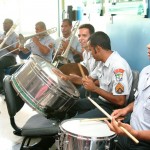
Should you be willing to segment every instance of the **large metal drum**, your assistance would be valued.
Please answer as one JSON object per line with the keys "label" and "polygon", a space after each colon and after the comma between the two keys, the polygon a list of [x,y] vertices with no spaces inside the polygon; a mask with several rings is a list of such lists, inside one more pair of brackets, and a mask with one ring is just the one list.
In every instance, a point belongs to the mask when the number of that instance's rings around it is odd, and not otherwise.
{"label": "large metal drum", "polygon": [[60,113],[68,111],[73,104],[77,101],[79,97],[79,93],[75,86],[69,81],[65,81],[63,80],[53,72],[53,69],[57,69],[47,61],[41,57],[37,55],[31,55],[31,56],[24,66],[21,67],[19,71],[12,75],[11,81],[13,86],[16,91],[24,101],[32,107],[32,108],[41,113],[48,118],[53,114],[54,115],[58,113]]}

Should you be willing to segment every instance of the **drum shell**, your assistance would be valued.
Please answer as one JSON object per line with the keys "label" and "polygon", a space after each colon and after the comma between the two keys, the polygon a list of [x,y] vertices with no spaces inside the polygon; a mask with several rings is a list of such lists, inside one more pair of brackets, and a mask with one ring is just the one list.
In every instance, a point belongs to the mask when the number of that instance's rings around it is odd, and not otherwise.
{"label": "drum shell", "polygon": [[[100,146],[106,147],[109,149],[110,143],[114,138],[116,136],[115,133],[114,133],[110,131],[109,133],[109,129],[105,123],[101,121],[99,122],[93,122],[87,123],[83,122],[83,124],[79,121],[84,120],[80,118],[78,119],[70,119],[63,121],[60,125],[60,131],[61,129],[60,138],[60,149],[71,150],[99,150],[100,148]],[[94,133],[91,135],[91,137],[89,132],[93,131],[99,133],[100,136],[97,135],[99,134],[94,135]],[[107,134],[103,136],[103,133],[101,132],[106,132],[101,130],[105,129],[106,129],[108,133]],[[85,128],[89,125],[91,126],[87,127],[87,131]],[[101,126],[105,126],[102,129],[101,128]],[[85,135],[81,133],[86,132]],[[66,127],[65,123],[68,124]],[[67,129],[69,128],[73,128],[71,129]],[[70,121],[70,125],[69,123]],[[98,127],[99,125],[100,127]],[[89,133],[89,135],[87,134]],[[74,131],[73,129],[74,128]]]}
{"label": "drum shell", "polygon": [[[22,99],[34,109],[41,113],[45,116],[47,117],[51,116],[51,114],[55,115],[55,113],[68,111],[73,104],[78,100],[79,94],[77,90],[72,83],[68,82],[70,81],[65,82],[63,81],[57,76],[53,73],[52,68],[55,68],[51,64],[39,56],[33,55],[21,69],[16,73],[12,75],[11,81],[13,86],[16,91],[22,98]],[[61,86],[60,84],[61,82],[62,84]],[[64,83],[65,86],[63,86]],[[67,87],[66,89],[64,88]]]}

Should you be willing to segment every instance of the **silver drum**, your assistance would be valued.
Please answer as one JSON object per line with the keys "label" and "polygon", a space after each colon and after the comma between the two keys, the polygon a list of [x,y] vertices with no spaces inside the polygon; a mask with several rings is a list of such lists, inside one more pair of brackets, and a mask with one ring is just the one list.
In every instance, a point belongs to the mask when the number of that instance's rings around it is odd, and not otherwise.
{"label": "silver drum", "polygon": [[60,125],[60,130],[61,130],[60,134],[59,143],[57,144],[59,150],[109,150],[110,146],[110,141],[113,140],[116,135],[114,132],[110,131],[110,130],[106,123],[102,121],[83,121],[85,120],[80,118],[78,119],[74,118],[76,119],[70,119],[63,121]]}
{"label": "silver drum", "polygon": [[51,115],[55,116],[55,114],[64,112],[68,111],[73,104],[77,101],[79,97],[79,93],[75,86],[69,81],[65,81],[63,80],[52,71],[53,68],[57,69],[51,64],[47,61],[41,57],[37,55],[32,55],[29,59],[17,72],[12,75],[11,81],[13,86],[15,90],[25,102],[31,106],[34,109],[48,118],[52,116]]}

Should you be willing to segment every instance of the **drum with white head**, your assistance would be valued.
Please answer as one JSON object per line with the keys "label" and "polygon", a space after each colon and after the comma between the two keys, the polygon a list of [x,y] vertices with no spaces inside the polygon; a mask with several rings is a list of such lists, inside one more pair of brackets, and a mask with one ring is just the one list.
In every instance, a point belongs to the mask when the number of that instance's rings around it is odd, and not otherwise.
{"label": "drum with white head", "polygon": [[70,119],[63,121],[60,125],[61,135],[60,133],[59,148],[59,149],[66,150],[100,150],[104,145],[105,149],[105,150],[109,150],[109,148],[110,140],[111,140],[116,136],[114,132],[110,131],[110,130],[106,123],[102,121],[84,121],[84,119]]}

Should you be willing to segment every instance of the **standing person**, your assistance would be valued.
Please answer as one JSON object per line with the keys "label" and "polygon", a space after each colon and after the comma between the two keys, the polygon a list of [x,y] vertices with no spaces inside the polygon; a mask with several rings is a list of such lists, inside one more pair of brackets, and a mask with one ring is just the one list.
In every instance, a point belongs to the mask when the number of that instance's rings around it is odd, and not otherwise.
{"label": "standing person", "polygon": [[[24,48],[21,44],[20,46],[21,47],[19,47],[22,52],[27,53],[28,53],[30,50],[32,54],[36,54],[42,57],[51,62],[52,60],[53,47],[54,43],[54,39],[49,35],[48,34],[47,32],[43,33],[38,35],[39,36],[32,37],[32,38],[29,43],[25,45],[25,46]],[[35,29],[36,33],[39,33],[47,30],[46,27],[46,26],[44,22],[40,21],[35,24]],[[53,46],[50,46],[51,45]]]}
{"label": "standing person", "polygon": [[[4,69],[8,67],[16,64],[16,56],[17,52],[15,51],[11,53],[8,52],[10,52],[16,49],[17,47],[18,35],[13,31],[8,37],[2,46],[2,48],[4,49],[0,50],[0,94],[3,90],[3,80],[5,73]],[[2,36],[1,37],[0,43],[2,43],[5,38],[6,35],[13,25],[13,20],[7,18],[7,19],[4,20],[3,25],[4,32]],[[8,54],[6,53],[10,53],[7,55],[4,54]]]}
{"label": "standing person", "polygon": [[70,62],[71,63],[75,62],[77,60],[74,60],[74,58],[77,54],[80,58],[82,55],[82,53],[81,46],[78,40],[77,36],[73,35],[72,34],[72,21],[71,21],[68,19],[64,19],[62,22],[61,27],[62,37],[59,37],[55,42],[55,50],[54,57],[56,52],[57,53],[56,56],[57,59],[57,56],[63,54],[65,51],[67,47],[72,36],[74,36],[73,40],[71,44],[68,56],[68,59]]}
{"label": "standing person", "polygon": [[[95,102],[108,112],[110,114],[112,113],[114,109],[119,108],[124,106],[126,101],[128,98],[131,88],[133,78],[132,76],[132,72],[129,65],[128,64],[125,59],[122,58],[116,51],[112,51],[111,49],[111,45],[110,40],[107,34],[104,33],[99,31],[92,34],[90,38],[88,43],[91,50],[93,56],[95,60],[103,62],[101,66],[96,68],[95,74],[92,74],[91,78],[86,77],[82,79],[84,88],[90,91],[98,94],[99,96],[98,98],[94,98]],[[98,110],[87,98],[83,98],[85,99],[79,99],[76,104],[72,107],[68,113],[70,117],[71,116],[75,115],[76,113],[79,114],[75,117],[86,118],[90,118],[105,117],[105,115]],[[97,79],[98,79],[99,83],[99,87],[95,85],[94,81],[92,80]]]}
{"label": "standing person", "polygon": [[[117,132],[115,133],[119,135],[118,140],[119,144],[125,149],[130,150],[149,150],[150,148],[150,104],[149,100],[150,96],[150,65],[146,66],[148,67],[143,68],[143,69],[140,74],[139,79],[137,92],[136,90],[135,94],[135,98],[134,102],[130,103],[129,105],[122,109],[118,109],[113,112],[112,115],[112,121],[110,124],[107,120],[106,122],[112,131]],[[128,113],[132,113],[131,116],[130,121],[130,125],[128,124],[119,122],[118,125],[115,122],[115,118],[126,116]],[[136,144],[128,137],[126,135],[120,128],[119,126],[122,126],[136,138],[139,140],[139,144]],[[148,56],[150,59],[150,44],[147,46],[148,50]]]}

